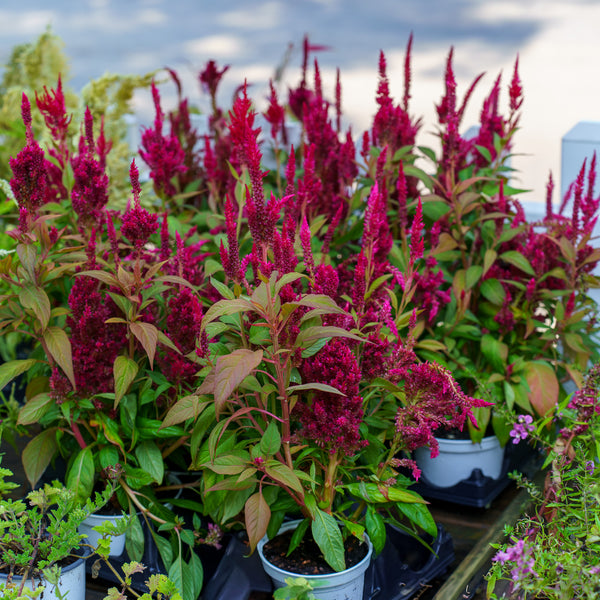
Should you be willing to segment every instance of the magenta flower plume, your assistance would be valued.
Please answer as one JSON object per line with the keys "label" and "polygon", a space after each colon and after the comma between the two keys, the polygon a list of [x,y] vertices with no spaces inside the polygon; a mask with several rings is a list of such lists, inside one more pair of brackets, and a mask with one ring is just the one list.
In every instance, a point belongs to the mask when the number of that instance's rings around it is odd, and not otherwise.
{"label": "magenta flower plume", "polygon": [[74,178],[74,184],[71,196],[72,207],[78,215],[80,225],[84,227],[99,227],[105,220],[103,213],[109,198],[108,188],[109,180],[103,165],[94,156],[93,122],[91,112],[86,108],[85,119],[85,136],[80,143],[80,153],[71,159]]}
{"label": "magenta flower plume", "polygon": [[26,133],[27,145],[18,153],[16,158],[10,158],[9,163],[13,173],[10,183],[11,189],[20,208],[20,225],[22,230],[28,229],[28,219],[33,218],[38,207],[45,203],[49,189],[48,175],[45,162],[44,152],[33,136],[31,124],[31,113],[30,104],[27,96],[22,94],[22,117],[26,127]]}
{"label": "magenta flower plume", "polygon": [[422,236],[423,221],[422,220],[422,203],[419,197],[416,211],[411,228],[410,257],[410,264],[413,265],[415,261],[423,257],[424,251],[424,240]]}
{"label": "magenta flower plume", "polygon": [[515,112],[522,106],[523,100],[523,92],[519,75],[518,71],[519,59],[518,54],[515,62],[513,75],[509,89],[510,108],[511,112]]}
{"label": "magenta flower plume", "polygon": [[156,114],[153,128],[147,128],[143,131],[141,141],[142,147],[138,153],[150,168],[150,175],[158,192],[170,197],[174,196],[178,192],[172,182],[173,178],[186,172],[185,159],[185,153],[177,136],[171,131],[170,135],[163,135],[163,120],[164,116],[160,104],[160,95],[156,85],[152,82],[152,93]]}
{"label": "magenta flower plume", "polygon": [[587,158],[585,159],[580,170],[575,183],[573,198],[573,204],[571,221],[572,233],[572,240],[575,244],[580,231],[580,212],[583,194],[586,165]]}
{"label": "magenta flower plume", "polygon": [[303,381],[325,383],[339,390],[343,395],[317,391],[309,401],[298,402],[294,410],[298,415],[301,426],[300,435],[305,438],[314,440],[319,445],[329,449],[332,453],[339,451],[351,456],[367,443],[361,437],[359,429],[363,418],[362,398],[359,392],[359,383],[361,379],[360,369],[352,351],[341,338],[334,338],[315,356],[304,361],[301,370]]}
{"label": "magenta flower plume", "polygon": [[231,280],[241,284],[242,276],[239,255],[239,248],[237,234],[237,217],[233,203],[227,195],[225,202],[225,216],[228,245],[228,250],[221,241],[220,252],[221,260],[226,276]]}
{"label": "magenta flower plume", "polygon": [[[393,153],[401,147],[414,144],[420,127],[420,119],[413,121],[408,112],[410,81],[410,54],[412,43],[412,33],[408,43],[405,64],[404,96],[402,106],[395,106],[390,94],[389,85],[386,69],[386,62],[384,53],[380,51],[379,66],[379,80],[376,99],[379,106],[378,110],[374,118],[371,132],[373,143],[380,147],[388,146],[390,152]],[[412,184],[411,193],[415,191]]]}
{"label": "magenta flower plume", "polygon": [[407,45],[405,57],[404,72],[404,83],[403,106],[403,111],[408,112],[410,96],[411,72],[411,57],[413,38],[413,34],[411,31]]}
{"label": "magenta flower plume", "polygon": [[67,115],[66,110],[65,99],[62,88],[61,76],[59,75],[56,89],[48,90],[45,85],[43,95],[38,96],[36,91],[36,103],[54,140],[61,146],[67,138],[69,124],[71,123],[72,117]]}
{"label": "magenta flower plume", "polygon": [[546,214],[545,219],[549,220],[553,219],[554,215],[552,201],[553,192],[554,188],[554,183],[551,171],[550,171],[546,189]]}
{"label": "magenta flower plume", "polygon": [[475,426],[476,424],[472,409],[476,407],[490,406],[489,402],[468,397],[460,389],[450,372],[439,364],[427,362],[397,366],[389,371],[391,381],[403,382],[405,394],[405,403],[398,409],[396,417],[396,430],[403,440],[405,449],[409,451],[421,446],[430,444],[432,457],[436,457],[438,450],[433,433],[439,428],[454,428],[462,430],[468,418]]}
{"label": "magenta flower plume", "polygon": [[149,212],[140,206],[139,198],[141,190],[139,183],[139,173],[133,159],[130,169],[130,175],[134,200],[134,206],[125,213],[122,218],[121,234],[127,238],[134,246],[138,252],[147,243],[149,239],[158,229],[158,215]]}
{"label": "magenta flower plume", "polygon": [[300,233],[300,238],[304,256],[304,262],[308,273],[312,278],[314,275],[314,262],[311,245],[311,239],[312,237],[306,216],[303,217]]}
{"label": "magenta flower plume", "polygon": [[269,82],[270,88],[269,105],[266,111],[263,113],[265,118],[271,126],[271,139],[276,140],[281,132],[285,136],[285,110],[283,106],[279,104],[277,94],[272,81]]}
{"label": "magenta flower plume", "polygon": [[222,78],[229,68],[229,64],[219,70],[215,61],[214,60],[210,60],[199,74],[199,79],[202,89],[214,99],[216,96],[219,84]]}

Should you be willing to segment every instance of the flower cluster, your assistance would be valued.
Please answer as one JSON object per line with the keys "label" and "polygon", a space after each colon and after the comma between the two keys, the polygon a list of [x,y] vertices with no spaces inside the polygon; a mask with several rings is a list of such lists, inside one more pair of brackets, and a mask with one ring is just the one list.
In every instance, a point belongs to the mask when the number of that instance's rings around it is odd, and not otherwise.
{"label": "flower cluster", "polygon": [[532,554],[533,550],[532,546],[523,539],[515,540],[514,545],[510,546],[505,550],[497,552],[492,560],[498,562],[503,565],[508,562],[514,565],[511,571],[511,576],[514,583],[513,591],[519,590],[519,582],[524,579],[527,575],[538,576],[534,569],[535,561]]}
{"label": "flower cluster", "polygon": [[361,438],[359,429],[363,419],[363,400],[359,392],[361,376],[357,361],[347,343],[343,339],[337,338],[327,344],[315,357],[305,360],[302,366],[303,380],[326,384],[336,389],[338,393],[332,392],[316,392],[310,400],[296,404],[296,410],[301,427],[299,433],[301,437],[315,441],[320,445],[328,448],[331,453],[341,452],[347,455],[352,455],[366,443]]}
{"label": "flower cluster", "polygon": [[513,438],[513,444],[518,444],[521,440],[525,440],[531,432],[535,431],[535,427],[533,424],[533,417],[528,414],[526,415],[519,415],[509,435]]}

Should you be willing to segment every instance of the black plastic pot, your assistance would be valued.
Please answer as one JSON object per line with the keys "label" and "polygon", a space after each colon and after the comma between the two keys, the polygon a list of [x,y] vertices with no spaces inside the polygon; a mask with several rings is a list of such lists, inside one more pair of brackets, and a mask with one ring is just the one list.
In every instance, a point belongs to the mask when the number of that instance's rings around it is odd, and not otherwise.
{"label": "black plastic pot", "polygon": [[364,600],[402,600],[412,598],[414,594],[429,582],[443,574],[454,560],[454,548],[452,539],[442,526],[438,524],[438,536],[434,539],[430,537],[426,540],[433,550],[434,554],[420,542],[409,535],[393,527],[386,526],[386,543],[380,555],[375,558],[365,575]]}

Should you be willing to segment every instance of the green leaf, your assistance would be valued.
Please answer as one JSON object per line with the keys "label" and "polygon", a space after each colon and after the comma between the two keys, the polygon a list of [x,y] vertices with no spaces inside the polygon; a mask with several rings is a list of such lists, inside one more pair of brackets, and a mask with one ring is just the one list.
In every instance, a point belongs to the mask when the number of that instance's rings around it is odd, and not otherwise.
{"label": "green leaf", "polygon": [[244,507],[246,531],[250,547],[250,552],[253,553],[258,543],[266,533],[271,513],[269,506],[265,500],[260,490],[248,498]]}
{"label": "green leaf", "polygon": [[382,488],[385,489],[385,495],[376,483],[359,482],[348,484],[342,487],[346,489],[353,495],[369,502],[374,503],[399,502],[408,503],[425,503],[424,499],[414,492],[404,489],[394,487]]}
{"label": "green leaf", "polygon": [[144,551],[144,535],[139,517],[134,512],[131,519],[131,523],[126,535],[126,550],[129,558],[133,561],[141,562]]}
{"label": "green leaf", "polygon": [[227,355],[217,357],[215,369],[214,395],[216,414],[218,416],[225,403],[229,398],[232,393],[244,379],[247,376],[251,374],[262,361],[263,354],[262,350],[237,349]]}
{"label": "green leaf", "polygon": [[206,401],[200,401],[199,397],[195,395],[188,395],[178,400],[169,410],[166,415],[160,428],[162,429],[169,426],[178,424],[187,420],[192,419],[196,420],[204,410],[209,403]]}
{"label": "green leaf", "polygon": [[47,412],[53,404],[53,400],[48,393],[43,392],[28,400],[24,406],[20,409],[17,422],[18,424],[27,425],[39,422],[40,420]]}
{"label": "green leaf", "polygon": [[500,341],[490,334],[483,334],[481,341],[481,352],[496,373],[504,373],[506,368],[506,364],[508,356],[508,346],[504,343]]}
{"label": "green leaf", "polygon": [[492,249],[487,249],[484,255],[483,274],[484,276],[487,272],[494,263],[497,257],[497,252]]}
{"label": "green leaf", "polygon": [[98,453],[98,461],[101,468],[104,469],[108,467],[116,465],[119,461],[119,456],[118,451],[115,447],[111,446],[104,446]]}
{"label": "green leaf", "polygon": [[339,526],[333,516],[317,508],[313,516],[313,520],[311,524],[311,529],[314,541],[316,542],[320,549],[326,561],[337,573],[346,569],[344,547],[343,540]]}
{"label": "green leaf", "polygon": [[436,222],[450,211],[450,206],[446,202],[439,200],[425,200],[422,204],[422,209],[423,215],[426,219],[431,221]]}
{"label": "green leaf", "polygon": [[24,308],[32,310],[40,322],[42,332],[48,325],[51,313],[50,301],[45,291],[41,288],[32,284],[27,284],[19,291],[19,299]]}
{"label": "green leaf", "polygon": [[292,385],[285,389],[288,394],[293,394],[299,391],[308,390],[317,390],[338,395],[345,396],[345,394],[336,388],[327,384],[316,382],[309,382],[311,383]]}
{"label": "green leaf", "polygon": [[121,287],[119,280],[113,275],[105,271],[99,270],[90,270],[76,273],[77,276],[86,276],[97,279],[105,284],[110,287]]}
{"label": "green leaf", "polygon": [[325,337],[312,344],[310,347],[303,349],[301,354],[302,358],[308,358],[313,356],[323,348],[331,339],[330,337]]}
{"label": "green leaf", "polygon": [[435,538],[437,535],[437,526],[435,521],[429,510],[428,505],[413,503],[412,504],[398,503],[396,506],[405,516],[427,533]]}
{"label": "green leaf", "polygon": [[535,272],[528,259],[519,252],[517,251],[508,251],[503,253],[498,257],[502,260],[518,268],[522,271],[531,276],[535,276]]}
{"label": "green leaf", "polygon": [[130,331],[139,340],[147,355],[150,363],[150,367],[152,370],[156,348],[158,341],[158,330],[153,324],[140,321],[136,321],[129,324]]}
{"label": "green leaf", "polygon": [[[284,304],[283,306],[302,306],[314,309],[319,312],[317,313],[309,310],[309,314],[333,314],[348,315],[347,311],[338,306],[332,298],[323,294],[309,294],[296,301]],[[301,321],[305,320],[305,315],[301,320]]]}
{"label": "green leaf", "polygon": [[236,314],[242,312],[253,311],[255,307],[250,301],[242,298],[236,299],[227,299],[221,300],[211,305],[204,315],[202,321],[202,327],[222,316]]}
{"label": "green leaf", "polygon": [[16,251],[22,265],[31,279],[35,280],[35,266],[37,255],[37,250],[36,245],[19,243],[16,247]]}
{"label": "green leaf", "polygon": [[267,461],[265,464],[265,472],[274,480],[292,489],[302,495],[303,495],[304,491],[301,483],[294,471],[287,465],[274,461]]}
{"label": "green leaf", "polygon": [[134,380],[138,372],[138,366],[135,361],[126,356],[120,355],[115,360],[113,366],[113,372],[115,387],[115,391],[114,408],[117,408],[118,404],[129,388],[129,387]]}
{"label": "green leaf", "polygon": [[89,446],[79,451],[72,463],[67,474],[66,487],[72,490],[76,493],[78,499],[84,501],[91,496],[93,488],[95,471],[94,466],[94,461],[92,451]]}
{"label": "green leaf", "polygon": [[233,291],[228,288],[225,284],[219,281],[212,277],[211,276],[210,281],[212,285],[220,294],[224,299],[234,299],[235,295]]}
{"label": "green leaf", "polygon": [[23,373],[29,370],[29,368],[38,362],[36,359],[19,359],[0,364],[0,390],[10,383],[14,379]]}
{"label": "green leaf", "polygon": [[290,556],[291,553],[298,547],[305,535],[311,522],[311,520],[305,517],[298,525],[295,529],[292,535],[286,556]]}
{"label": "green leaf", "polygon": [[375,554],[379,554],[383,549],[385,544],[386,538],[385,524],[382,517],[371,505],[367,505],[365,522],[367,533],[373,546]]}
{"label": "green leaf", "polygon": [[281,446],[281,438],[279,430],[275,422],[271,421],[268,426],[263,435],[260,442],[260,447],[261,451],[264,456],[272,456],[278,452]]}
{"label": "green leaf", "polygon": [[160,450],[154,441],[144,441],[135,448],[135,454],[138,460],[141,469],[151,476],[154,481],[159,484],[162,483],[164,475],[164,462]]}
{"label": "green leaf", "polygon": [[70,341],[65,331],[57,327],[51,326],[46,329],[43,334],[44,341],[51,356],[61,368],[69,380],[73,388],[76,389],[72,360],[72,353]]}
{"label": "green leaf", "polygon": [[56,428],[52,428],[43,431],[31,440],[24,449],[22,455],[22,462],[26,476],[33,489],[46,469],[57,450],[56,435]]}
{"label": "green leaf", "polygon": [[500,281],[494,278],[483,280],[479,289],[482,295],[493,304],[498,306],[502,305],[505,297],[505,291]]}
{"label": "green leaf", "polygon": [[310,347],[314,343],[324,337],[343,337],[352,339],[361,342],[366,341],[362,337],[339,327],[331,326],[313,326],[301,330],[296,339],[295,347],[306,348]]}
{"label": "green leaf", "polygon": [[483,268],[479,265],[472,265],[467,269],[465,278],[466,284],[466,288],[469,289],[473,288],[479,281],[481,277],[483,272]]}
{"label": "green leaf", "polygon": [[205,465],[206,467],[219,474],[226,475],[237,475],[242,473],[248,467],[248,461],[240,456],[234,455],[220,455],[211,462]]}

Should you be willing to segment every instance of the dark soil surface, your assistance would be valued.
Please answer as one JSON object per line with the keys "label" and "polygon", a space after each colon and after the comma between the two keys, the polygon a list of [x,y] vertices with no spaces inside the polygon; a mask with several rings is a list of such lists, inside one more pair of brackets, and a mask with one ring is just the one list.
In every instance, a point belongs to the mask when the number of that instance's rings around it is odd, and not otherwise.
{"label": "dark soil surface", "polygon": [[[264,555],[272,564],[287,571],[301,575],[318,575],[332,573],[335,571],[325,561],[319,548],[310,535],[306,535],[298,546],[290,556],[286,556],[291,538],[294,530],[290,530],[276,536],[267,542],[263,548]],[[369,547],[353,536],[349,536],[345,541],[345,553],[346,567],[349,568],[359,563],[366,555]]]}

